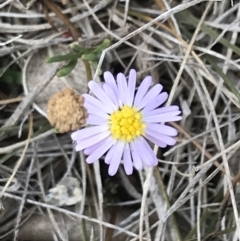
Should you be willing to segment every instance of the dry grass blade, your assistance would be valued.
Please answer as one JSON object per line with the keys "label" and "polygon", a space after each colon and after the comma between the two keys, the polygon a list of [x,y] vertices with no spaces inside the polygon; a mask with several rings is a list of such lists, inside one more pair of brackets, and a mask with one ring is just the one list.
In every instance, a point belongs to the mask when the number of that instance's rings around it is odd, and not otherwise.
{"label": "dry grass blade", "polygon": [[[240,237],[240,226],[238,210],[239,188],[239,175],[240,119],[239,114],[240,102],[239,63],[240,49],[238,45],[240,41],[240,3],[230,1],[182,0],[178,1],[156,0],[151,1],[73,0],[62,1],[9,0],[0,2],[0,139],[0,191],[1,201],[4,208],[0,213],[0,240],[13,240],[50,241],[56,240],[75,241],[79,240],[124,241],[151,241],[230,240],[237,241]],[[95,150],[85,150],[78,155],[72,142],[71,133],[58,133],[57,129],[52,129],[46,117],[47,110],[40,104],[47,103],[51,94],[46,97],[45,93],[55,93],[61,91],[63,86],[68,87],[80,94],[88,92],[88,81],[94,79],[102,84],[103,76],[99,75],[100,71],[111,71],[115,77],[120,71],[128,77],[130,69],[137,69],[137,89],[147,75],[152,75],[154,84],[160,83],[169,95],[166,105],[174,105],[180,108],[183,116],[181,122],[169,123],[169,130],[176,129],[179,136],[164,139],[170,147],[160,148],[151,144],[160,163],[153,169],[144,166],[143,171],[134,170],[132,175],[126,175],[126,162],[121,162],[119,170],[113,177],[108,174],[108,166],[105,162],[105,153],[91,166],[84,152]],[[46,63],[45,58],[60,55],[64,61],[63,65]],[[65,77],[54,77],[64,64],[71,73]],[[109,44],[100,50],[98,48],[105,40]],[[71,182],[67,183],[69,179],[77,181],[77,189]],[[74,65],[67,60],[69,56],[75,60]],[[72,114],[66,116],[66,120],[72,119]],[[63,106],[68,101],[62,101],[59,108]],[[160,138],[160,133],[155,133],[155,138]]]}
{"label": "dry grass blade", "polygon": [[31,93],[30,92],[28,96],[26,96],[15,111],[14,113],[5,124],[4,127],[8,127],[16,124],[16,123],[23,114],[26,108],[32,104],[32,102],[36,96],[40,94],[43,89],[47,86],[54,77],[59,70],[61,69],[62,65],[63,64],[54,64],[56,65],[52,67],[51,71],[48,72],[50,73],[46,73],[46,76],[43,76],[43,81],[39,83]]}
{"label": "dry grass blade", "polygon": [[[93,79],[96,79],[96,77],[102,65],[106,52],[116,48],[117,47],[121,44],[125,42],[129,39],[135,36],[144,30],[153,25],[157,22],[161,21],[166,19],[173,14],[188,8],[202,2],[202,0],[196,0],[180,5],[162,14],[147,24],[146,24],[142,27],[139,28],[117,42],[108,48],[104,50],[100,57],[98,65]],[[85,0],[86,5],[88,5],[86,2]]]}
{"label": "dry grass blade", "polygon": [[[99,216],[98,217],[99,221],[103,221],[103,202],[102,185],[100,170],[100,167],[98,162],[95,162],[94,165],[94,169],[97,186],[98,194]],[[104,240],[103,239],[103,229],[102,225],[99,226],[100,232],[100,241]]]}
{"label": "dry grass blade", "polygon": [[32,134],[33,122],[33,118],[31,114],[30,113],[29,120],[29,128],[27,140],[21,156],[19,160],[17,162],[14,168],[12,173],[3,189],[1,191],[0,195],[0,199],[2,198],[5,192],[9,186],[16,174],[18,170],[24,159],[24,157],[29,145],[31,136]]}
{"label": "dry grass blade", "polygon": [[139,224],[139,240],[142,241],[143,239],[143,222],[145,210],[145,206],[147,203],[146,198],[147,200],[147,196],[151,183],[151,179],[153,172],[153,168],[149,168],[146,173],[146,179],[143,186],[143,191],[141,207],[140,217]]}
{"label": "dry grass blade", "polygon": [[6,0],[5,2],[0,5],[0,9],[11,3],[11,2],[15,0]]}
{"label": "dry grass blade", "polygon": [[214,2],[210,2],[207,6],[207,7],[204,12],[201,18],[191,40],[191,41],[188,46],[186,51],[184,51],[185,53],[184,58],[181,65],[177,75],[174,81],[174,84],[171,90],[168,100],[166,104],[169,105],[172,101],[174,93],[175,95],[176,87],[177,87],[184,69],[187,61],[189,57],[191,51],[194,43],[199,32],[202,24],[206,17],[213,3]]}
{"label": "dry grass blade", "polygon": [[16,229],[14,233],[14,241],[18,240],[19,228],[21,220],[24,207],[25,202],[28,192],[30,178],[34,163],[35,159],[35,157],[34,156],[31,160],[27,175],[26,183],[24,193],[22,199],[21,204],[19,208],[16,222]]}

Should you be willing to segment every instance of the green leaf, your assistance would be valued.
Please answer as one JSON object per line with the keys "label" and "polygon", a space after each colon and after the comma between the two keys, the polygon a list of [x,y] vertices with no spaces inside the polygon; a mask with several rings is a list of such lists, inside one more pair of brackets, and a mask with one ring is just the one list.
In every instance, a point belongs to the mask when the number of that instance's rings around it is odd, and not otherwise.
{"label": "green leaf", "polygon": [[60,62],[64,61],[77,60],[79,58],[81,58],[81,54],[77,54],[69,53],[71,54],[61,55],[53,56],[46,59],[46,62],[49,63]]}
{"label": "green leaf", "polygon": [[70,62],[60,70],[58,71],[57,75],[58,77],[62,77],[67,75],[71,73],[71,72],[75,67],[77,63],[77,60],[70,60],[72,61],[68,61]]}
{"label": "green leaf", "polygon": [[70,43],[70,48],[77,52],[78,53],[84,54],[82,53],[86,54],[90,53],[91,50],[85,48],[75,42],[71,44]]}
{"label": "green leaf", "polygon": [[104,41],[91,52],[93,53],[97,55],[98,55],[105,49],[110,46],[110,42],[111,43],[109,39],[104,39]]}
{"label": "green leaf", "polygon": [[92,61],[96,61],[98,58],[99,57],[95,54],[91,53],[87,54],[83,54],[81,58],[84,60]]}

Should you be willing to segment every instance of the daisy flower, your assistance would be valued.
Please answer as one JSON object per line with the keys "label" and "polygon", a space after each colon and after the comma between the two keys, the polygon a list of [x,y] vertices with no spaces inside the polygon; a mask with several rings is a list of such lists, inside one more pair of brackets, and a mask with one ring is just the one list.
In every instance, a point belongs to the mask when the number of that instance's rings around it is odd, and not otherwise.
{"label": "daisy flower", "polygon": [[95,97],[88,94],[84,94],[84,106],[88,113],[88,117],[85,122],[90,126],[74,132],[71,136],[72,140],[76,143],[76,151],[84,150],[84,154],[88,156],[86,160],[89,164],[97,160],[105,154],[105,163],[109,165],[108,173],[112,176],[115,175],[122,160],[126,174],[131,175],[134,167],[138,170],[142,170],[143,165],[151,167],[159,164],[156,156],[147,141],[149,141],[158,146],[164,148],[168,145],[171,146],[176,143],[175,137],[178,131],[172,127],[165,125],[166,122],[181,120],[179,107],[175,105],[166,107],[160,107],[168,98],[167,92],[161,92],[164,87],[160,84],[156,84],[152,86],[152,76],[145,77],[136,92],[136,70],[130,70],[128,81],[122,73],[118,74],[116,80],[110,72],[105,72],[104,77],[105,83],[101,85],[94,81],[89,81],[89,88]]}

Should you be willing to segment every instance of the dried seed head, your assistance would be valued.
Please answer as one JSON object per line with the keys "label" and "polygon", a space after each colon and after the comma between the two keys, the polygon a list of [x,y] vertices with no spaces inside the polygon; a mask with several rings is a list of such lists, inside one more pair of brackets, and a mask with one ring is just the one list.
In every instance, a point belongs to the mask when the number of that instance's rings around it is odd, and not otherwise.
{"label": "dried seed head", "polygon": [[82,96],[78,95],[72,90],[68,88],[65,89],[55,94],[49,99],[48,104],[48,110],[47,112],[48,118],[52,126],[56,127],[59,131],[61,133],[72,131],[79,129],[83,124],[84,126],[87,116],[87,112],[83,105],[84,100]]}

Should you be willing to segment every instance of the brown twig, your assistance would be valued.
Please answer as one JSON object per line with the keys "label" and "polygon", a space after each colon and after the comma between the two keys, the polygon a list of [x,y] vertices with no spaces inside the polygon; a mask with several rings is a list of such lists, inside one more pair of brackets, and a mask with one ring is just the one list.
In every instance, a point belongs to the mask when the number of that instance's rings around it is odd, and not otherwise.
{"label": "brown twig", "polygon": [[[60,11],[58,7],[54,2],[46,0],[42,0],[43,4],[48,8],[54,12],[58,18],[62,20],[62,21],[70,31],[72,35],[73,39],[73,40],[77,42],[80,36],[81,36],[80,32],[68,18],[65,14]],[[89,61],[83,60],[83,62],[85,66],[87,78],[87,80],[92,80],[91,65],[90,67]]]}
{"label": "brown twig", "polygon": [[79,31],[74,25],[68,18],[67,16],[60,11],[58,7],[53,1],[43,0],[42,0],[43,4],[49,9],[55,13],[58,18],[62,20],[62,21],[71,32],[74,42],[75,40],[76,42],[81,35]]}
{"label": "brown twig", "polygon": [[13,98],[6,100],[0,100],[0,105],[2,105],[14,103],[22,101],[24,98],[25,97],[15,97],[17,98]]}
{"label": "brown twig", "polygon": [[47,21],[52,27],[56,32],[59,32],[57,27],[55,25],[52,19],[49,15],[48,13],[48,9],[43,3],[43,11],[45,15]]}
{"label": "brown twig", "polygon": [[[155,0],[156,3],[162,11],[166,10],[165,4],[164,4],[162,0]],[[170,17],[169,19],[168,17],[167,22],[168,24],[171,29],[175,32],[176,32],[175,26],[174,25]]]}

